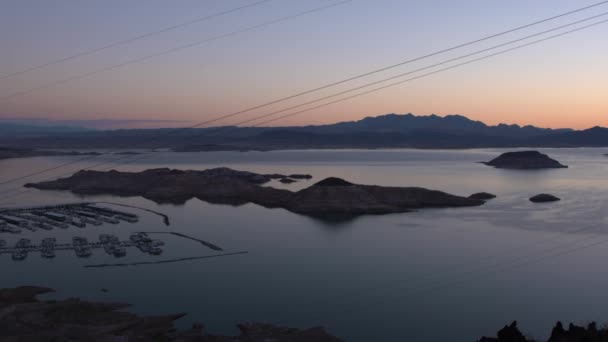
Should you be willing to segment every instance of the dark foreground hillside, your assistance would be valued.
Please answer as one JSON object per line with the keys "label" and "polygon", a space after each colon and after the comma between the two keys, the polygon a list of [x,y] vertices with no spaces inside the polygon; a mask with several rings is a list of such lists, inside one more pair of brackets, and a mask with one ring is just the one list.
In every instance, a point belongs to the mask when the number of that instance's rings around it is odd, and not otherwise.
{"label": "dark foreground hillside", "polygon": [[[566,329],[561,322],[557,322],[552,330],[549,339],[545,342],[608,342],[608,330],[605,328],[598,329],[596,323],[591,323],[586,327],[577,326],[571,323]],[[477,342],[540,342],[540,341],[528,338],[520,331],[516,321],[499,330],[496,337],[483,337]]]}
{"label": "dark foreground hillside", "polygon": [[239,336],[224,336],[207,333],[203,324],[196,324],[188,331],[176,331],[173,322],[185,315],[181,314],[152,317],[144,317],[125,312],[126,304],[91,302],[73,298],[64,300],[54,300],[46,301],[38,300],[36,296],[54,291],[47,288],[26,286],[10,289],[0,289],[0,310],[2,318],[0,322],[0,341],[7,341],[169,341],[192,342],[339,342],[343,341],[328,334],[320,327],[302,330],[265,324],[250,323],[237,325],[240,331]]}

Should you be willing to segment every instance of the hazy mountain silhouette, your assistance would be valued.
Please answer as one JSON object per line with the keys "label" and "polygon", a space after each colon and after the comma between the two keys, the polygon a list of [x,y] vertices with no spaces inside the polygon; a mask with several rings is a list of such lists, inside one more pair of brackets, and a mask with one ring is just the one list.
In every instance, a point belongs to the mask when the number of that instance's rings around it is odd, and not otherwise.
{"label": "hazy mountain silhouette", "polygon": [[511,137],[511,136],[522,137],[541,135],[559,131],[563,132],[571,130],[554,130],[528,126],[522,127],[518,125],[511,125],[501,124],[497,126],[489,126],[482,122],[471,120],[461,115],[450,115],[442,117],[436,115],[422,116],[416,116],[410,113],[404,115],[394,114],[390,114],[374,117],[368,117],[358,121],[344,122],[331,125],[321,126],[308,126],[318,128],[320,132],[343,132],[362,131],[385,132],[395,132],[406,133],[420,131],[427,131],[438,132],[461,135],[462,134],[480,134]]}
{"label": "hazy mountain silhouette", "polygon": [[17,135],[37,134],[60,133],[67,133],[88,130],[82,127],[63,125],[49,125],[45,126],[41,125],[35,125],[16,123],[8,122],[4,122],[0,121],[0,134],[13,136]]}
{"label": "hazy mountain silhouette", "polygon": [[597,126],[586,130],[574,131],[536,137],[536,138],[532,140],[534,144],[542,146],[569,147],[577,147],[581,146],[592,147],[599,147],[608,146],[608,128],[600,127]]}
{"label": "hazy mountain silhouette", "polygon": [[[135,148],[166,147],[181,151],[263,150],[286,149],[335,148],[471,148],[496,147],[589,147],[608,146],[608,128],[596,127],[587,130],[555,129],[503,124],[491,126],[479,121],[471,120],[461,115],[450,115],[443,117],[435,115],[424,116],[388,114],[380,116],[365,118],[361,120],[326,125],[282,127],[234,127],[191,129],[141,129],[71,132],[66,132],[44,136],[0,137],[0,145],[36,148],[113,148],[124,147]],[[176,130],[173,135],[170,130]],[[142,145],[142,141],[148,142]]]}

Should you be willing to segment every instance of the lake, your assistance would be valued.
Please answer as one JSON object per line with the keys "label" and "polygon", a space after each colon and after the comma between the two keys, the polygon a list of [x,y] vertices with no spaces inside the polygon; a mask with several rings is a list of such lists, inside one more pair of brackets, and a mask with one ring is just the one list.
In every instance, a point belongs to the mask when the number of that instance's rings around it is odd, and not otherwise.
{"label": "lake", "polygon": [[[298,190],[332,175],[355,183],[400,186],[420,186],[466,196],[483,190],[499,196],[481,207],[421,210],[417,212],[378,216],[365,216],[350,221],[325,222],[279,209],[268,209],[254,205],[232,206],[210,204],[194,199],[182,206],[158,205],[146,199],[97,196],[82,198],[66,192],[29,190],[12,198],[0,193],[2,207],[85,201],[110,201],[146,207],[169,215],[172,224],[166,227],[158,216],[131,210],[140,215],[140,222],[51,231],[25,232],[19,235],[0,234],[11,245],[24,236],[36,242],[55,235],[59,242],[69,242],[74,235],[96,239],[100,233],[111,233],[125,239],[135,231],[177,231],[223,246],[225,252],[249,253],[171,263],[121,267],[87,268],[83,266],[107,263],[149,261],[213,255],[218,254],[191,240],[165,235],[154,235],[167,243],[163,255],[152,257],[131,249],[125,258],[116,259],[97,250],[91,258],[77,259],[72,252],[59,252],[52,261],[33,254],[21,262],[13,262],[9,255],[0,255],[0,286],[37,285],[54,288],[58,292],[45,298],[81,297],[87,299],[132,303],[132,312],[152,315],[185,312],[189,314],[177,323],[182,328],[201,321],[214,333],[236,333],[235,322],[260,321],[299,327],[323,326],[332,334],[350,341],[474,341],[483,335],[492,335],[504,325],[516,319],[521,329],[531,337],[546,338],[556,320],[579,323],[608,321],[608,309],[601,301],[608,286],[608,274],[602,271],[608,259],[608,158],[606,149],[540,149],[570,168],[538,171],[498,170],[476,162],[490,160],[506,150],[482,149],[478,150],[350,150],[254,152],[164,153],[117,168],[121,170],[140,170],[159,167],[198,169],[222,166],[262,173],[309,173],[315,178],[287,185],[272,181],[268,186]],[[83,157],[42,157],[0,161],[0,182],[40,169],[58,165]],[[27,182],[51,178],[112,157],[107,156],[0,187],[0,192]],[[539,193],[551,193],[563,199],[558,203],[532,204],[528,198]]]}

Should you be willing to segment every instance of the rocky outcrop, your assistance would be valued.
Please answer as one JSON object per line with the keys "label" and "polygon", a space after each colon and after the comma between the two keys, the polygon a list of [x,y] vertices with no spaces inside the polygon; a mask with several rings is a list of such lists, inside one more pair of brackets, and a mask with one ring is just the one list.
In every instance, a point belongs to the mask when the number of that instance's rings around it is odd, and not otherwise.
{"label": "rocky outcrop", "polygon": [[370,214],[382,214],[403,212],[418,208],[441,207],[460,207],[481,205],[484,201],[451,195],[443,192],[413,187],[385,187],[369,185],[357,185],[338,178],[328,178],[300,191],[294,192],[261,185],[282,175],[266,175],[223,168],[201,171],[186,171],[167,169],[154,169],[136,173],[112,171],[105,172],[93,171],[80,171],[70,177],[47,182],[26,184],[26,187],[48,190],[68,190],[81,195],[102,194],[125,196],[141,196],[160,203],[183,203],[189,199],[196,198],[212,203],[220,203],[237,205],[251,203],[270,208],[283,208],[293,212],[314,216],[322,216],[332,214],[351,216]]}
{"label": "rocky outcrop", "polygon": [[170,341],[193,342],[265,342],[269,341],[284,342],[341,342],[341,340],[328,334],[324,329],[319,327],[303,330],[276,326],[268,324],[250,323],[238,325],[240,336],[223,336],[207,334],[202,324],[195,324],[191,330],[179,332],[174,328],[174,321],[185,315],[181,314],[152,317],[143,317],[124,311],[129,305],[117,303],[108,303],[90,302],[72,298],[66,300],[40,301],[35,296],[54,291],[50,289],[38,287],[21,287],[9,289],[0,289],[0,311],[2,315],[0,322],[0,340],[5,341]]}
{"label": "rocky outcrop", "polygon": [[139,155],[143,154],[141,152],[129,151],[124,151],[120,152],[116,152],[113,154],[120,155]]}
{"label": "rocky outcrop", "polygon": [[312,179],[312,175],[304,174],[292,174],[288,176],[288,177],[292,179]]}
{"label": "rocky outcrop", "polygon": [[[545,342],[608,342],[608,331],[604,328],[599,330],[595,322],[590,323],[586,328],[572,324],[571,323],[566,331],[561,322],[558,322],[552,330],[550,338]],[[510,325],[506,326],[498,332],[497,337],[483,337],[477,342],[534,342],[535,340],[529,339],[524,336],[517,327],[517,323],[515,321]]]}
{"label": "rocky outcrop", "polygon": [[498,168],[509,169],[520,169],[524,170],[541,169],[562,168],[566,168],[568,167],[551,158],[547,155],[536,151],[523,151],[519,152],[511,152],[505,153],[494,159],[489,162],[485,162],[484,164]]}
{"label": "rocky outcrop", "polygon": [[496,198],[497,197],[496,195],[485,192],[479,192],[481,193],[476,193],[469,196],[470,199],[484,200],[484,201]]}
{"label": "rocky outcrop", "polygon": [[520,331],[517,326],[517,322],[515,321],[509,325],[507,325],[500,330],[499,330],[497,334],[497,338],[493,338],[483,337],[478,342],[532,342],[527,339]]}
{"label": "rocky outcrop", "polygon": [[534,196],[529,199],[531,202],[538,203],[551,202],[560,201],[561,199],[557,197],[550,194],[541,194]]}

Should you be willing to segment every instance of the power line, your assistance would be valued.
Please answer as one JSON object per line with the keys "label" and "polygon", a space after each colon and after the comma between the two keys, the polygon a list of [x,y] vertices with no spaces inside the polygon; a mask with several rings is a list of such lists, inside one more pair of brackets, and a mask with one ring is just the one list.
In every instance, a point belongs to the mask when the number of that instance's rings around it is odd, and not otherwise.
{"label": "power line", "polygon": [[595,26],[608,22],[608,20],[604,20],[599,22],[566,32],[543,39],[509,49],[462,63],[418,76],[377,88],[351,96],[300,111],[282,116],[262,122],[251,127],[256,127],[265,124],[313,110],[328,106],[333,104],[345,101],[382,90],[409,82],[415,80],[430,76],[438,73],[453,69],[479,61],[483,60],[503,54],[552,39]]}
{"label": "power line", "polygon": [[48,67],[54,65],[62,63],[82,57],[94,54],[105,50],[124,45],[156,35],[164,33],[198,23],[226,15],[245,9],[254,7],[273,0],[261,0],[258,1],[220,12],[197,18],[184,22],[132,37],[114,42],[103,46],[80,52],[41,64],[32,66],[10,73],[0,76],[0,80],[2,80]]}
{"label": "power line", "polygon": [[[495,53],[471,60],[445,68],[397,82],[347,97],[295,112],[261,122],[250,127],[258,127],[265,124],[313,110],[317,109],[372,93],[432,75],[476,62],[536,44],[599,25],[608,22],[608,19],[598,22],[535,41]],[[134,158],[131,156],[125,156],[117,160],[104,162],[87,167],[88,168],[98,167],[110,163],[115,163],[121,159]],[[261,119],[278,113],[274,112],[237,123],[237,125]],[[33,174],[30,174],[6,181],[0,184],[4,184],[26,178]],[[59,165],[50,169],[57,169],[65,166],[69,164],[74,164],[83,160],[81,160]],[[135,161],[151,157],[151,155],[146,155],[132,160]],[[44,170],[34,173],[35,175],[47,172]],[[6,191],[4,193],[11,191],[21,189],[19,188],[14,188]],[[233,127],[217,127],[219,130],[227,128],[235,128]],[[353,88],[359,89],[367,86]],[[371,83],[374,84],[381,82],[380,81]],[[187,140],[197,137],[196,135]],[[4,196],[2,199],[9,198]],[[501,47],[506,44],[500,44]],[[93,159],[90,157],[84,159]],[[126,163],[120,163],[115,166]],[[69,175],[69,172],[64,175]],[[492,49],[490,48],[483,51]],[[388,78],[393,79],[394,77]]]}
{"label": "power line", "polygon": [[[454,58],[428,66],[420,68],[377,81],[353,88],[334,94],[319,98],[297,105],[272,112],[247,121],[237,123],[240,124],[246,123],[287,111],[332,98],[342,95],[374,85],[382,83],[395,79],[414,74],[418,72],[434,68],[439,66],[448,64],[455,61],[463,59],[502,47],[526,40],[538,36],[595,19],[604,16],[608,15],[608,11],[607,12],[597,15],[564,25],[527,36],[481,50]],[[565,33],[572,33],[573,31]]]}
{"label": "power line", "polygon": [[[294,98],[356,79],[371,75],[383,71],[437,55],[463,47],[494,38],[537,25],[569,15],[608,3],[608,1],[603,1],[592,5],[580,8],[551,17],[495,34],[490,35],[485,37],[422,56],[383,68],[369,72],[337,82],[332,83],[290,96],[280,99],[264,103],[264,104],[252,107],[236,112],[198,123],[192,126],[186,127],[176,130],[172,130],[167,134],[173,134],[182,130],[195,128],[248,112],[253,110],[258,109]],[[94,157],[85,158],[48,169],[49,170],[42,170],[26,175],[17,178],[17,179],[0,182],[0,186],[11,182],[58,169],[64,166],[69,166],[81,161],[96,158]],[[327,6],[332,7],[349,1],[345,1]],[[94,72],[96,73],[108,70],[108,67]],[[154,139],[145,139],[143,143],[153,140]],[[135,61],[131,61],[127,64],[135,63]],[[321,9],[315,9],[311,11],[316,11]],[[68,83],[71,79],[64,81]],[[298,14],[294,16],[303,15],[304,14]],[[284,18],[278,20],[286,20]],[[92,73],[88,73],[86,77]]]}
{"label": "power line", "polygon": [[[342,0],[344,1],[335,2],[329,5],[319,7],[274,20],[219,36],[210,39],[215,40],[232,35],[249,31],[266,26],[302,16],[308,14],[314,13],[353,1],[354,0]],[[171,49],[154,55],[150,55],[123,63],[101,69],[95,71],[54,82],[51,84],[44,85],[35,89],[36,90],[87,77],[99,73],[138,62],[172,52],[177,51],[176,49]],[[9,180],[0,182],[1,185],[24,179],[68,166],[76,164],[80,162],[93,159],[99,156],[93,155],[50,168],[37,171]],[[169,130],[164,134],[158,135],[163,136],[167,134],[173,134],[178,131],[196,128],[206,124],[220,120],[218,119],[197,124],[193,126],[180,128],[173,130]],[[202,44],[202,42],[198,42],[177,48],[182,49]],[[155,141],[158,137],[158,136],[144,140],[139,144]],[[30,89],[28,92],[34,91],[34,89]],[[0,100],[4,99],[0,96]],[[205,42],[210,40],[205,40]]]}
{"label": "power line", "polygon": [[292,95],[268,102],[263,104],[226,115],[218,117],[215,119],[198,124],[189,128],[194,128],[238,115],[288,100],[338,85],[395,68],[438,55],[471,45],[511,33],[521,30],[576,13],[592,8],[608,3],[608,1],[603,1],[598,3],[571,11],[558,15],[521,26],[505,31],[461,44],[445,49],[411,59],[402,62],[378,69],[325,85]]}
{"label": "power line", "polygon": [[85,73],[47,83],[39,86],[16,92],[0,97],[0,101],[5,101],[12,98],[29,94],[41,90],[60,85],[83,79],[102,73],[124,67],[130,65],[140,63],[147,60],[190,48],[239,34],[248,32],[299,17],[327,9],[353,1],[354,0],[343,0],[334,3],[280,18],[240,29],[192,43],[175,47],[159,52],[140,57],[116,64]]}

